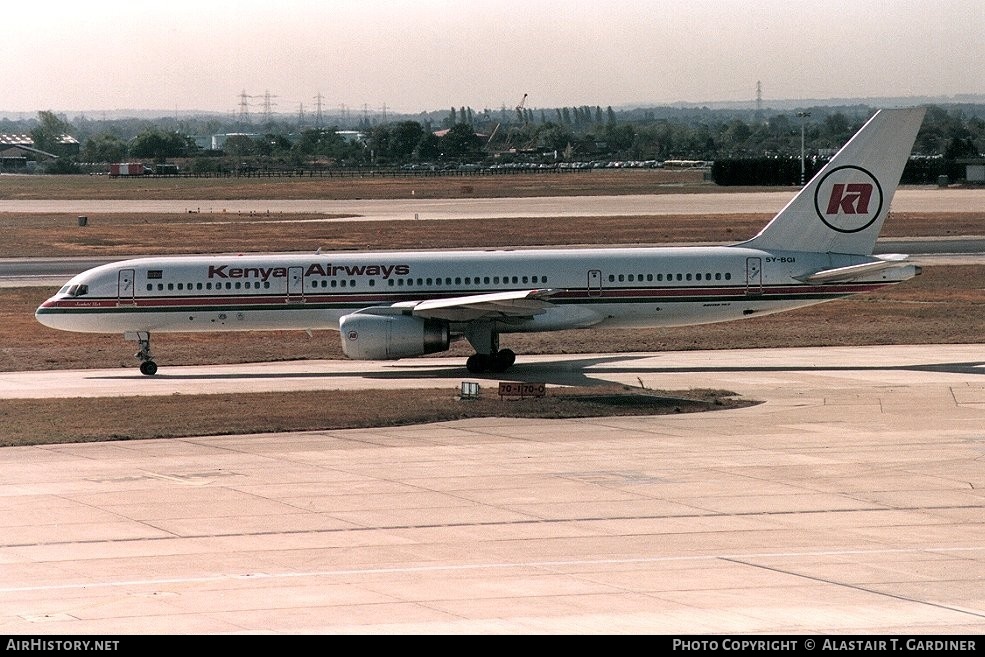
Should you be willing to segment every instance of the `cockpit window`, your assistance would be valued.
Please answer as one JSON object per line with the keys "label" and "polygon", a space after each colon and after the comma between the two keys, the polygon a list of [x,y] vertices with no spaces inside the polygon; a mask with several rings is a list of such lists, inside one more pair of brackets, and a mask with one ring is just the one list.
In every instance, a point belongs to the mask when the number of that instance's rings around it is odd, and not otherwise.
{"label": "cockpit window", "polygon": [[67,290],[65,287],[62,291],[69,296],[74,297],[82,296],[88,294],[88,285],[84,284],[77,284],[75,285],[67,286]]}

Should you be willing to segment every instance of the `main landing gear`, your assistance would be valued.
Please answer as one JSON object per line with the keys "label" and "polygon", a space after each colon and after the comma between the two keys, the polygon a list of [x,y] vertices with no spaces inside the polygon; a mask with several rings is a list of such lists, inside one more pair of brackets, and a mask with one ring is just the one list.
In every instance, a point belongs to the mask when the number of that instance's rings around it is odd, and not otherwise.
{"label": "main landing gear", "polygon": [[151,355],[150,337],[149,332],[125,332],[124,339],[138,342],[139,350],[135,355],[141,362],[139,368],[141,373],[148,376],[152,376],[157,373],[158,367]]}
{"label": "main landing gear", "polygon": [[493,329],[492,324],[485,323],[481,324],[470,324],[466,331],[465,336],[477,353],[467,359],[466,366],[469,372],[476,374],[487,372],[500,373],[505,371],[514,364],[516,357],[515,353],[509,349],[499,349],[499,336]]}
{"label": "main landing gear", "polygon": [[512,350],[508,349],[502,349],[493,354],[485,354],[477,353],[471,356],[467,359],[466,366],[469,372],[476,374],[487,372],[500,373],[505,371],[514,364],[516,356]]}

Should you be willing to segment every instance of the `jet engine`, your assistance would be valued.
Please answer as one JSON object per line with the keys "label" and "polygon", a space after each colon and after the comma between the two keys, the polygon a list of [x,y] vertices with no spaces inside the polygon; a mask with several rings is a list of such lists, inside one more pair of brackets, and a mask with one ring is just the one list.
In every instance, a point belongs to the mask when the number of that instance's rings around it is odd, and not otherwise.
{"label": "jet engine", "polygon": [[383,360],[417,356],[449,350],[450,341],[448,323],[440,320],[427,319],[406,315],[382,315],[355,313],[341,317],[339,325],[342,348],[347,357],[357,360]]}

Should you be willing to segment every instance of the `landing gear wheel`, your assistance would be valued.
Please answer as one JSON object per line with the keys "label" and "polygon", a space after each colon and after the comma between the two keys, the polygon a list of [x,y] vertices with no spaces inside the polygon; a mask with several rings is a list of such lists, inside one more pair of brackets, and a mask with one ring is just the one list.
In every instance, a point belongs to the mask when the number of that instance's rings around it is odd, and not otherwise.
{"label": "landing gear wheel", "polygon": [[496,358],[497,361],[502,364],[502,371],[506,370],[514,364],[516,359],[516,355],[511,349],[502,349],[497,353]]}
{"label": "landing gear wheel", "polygon": [[516,356],[512,350],[507,349],[503,349],[492,355],[482,354],[474,354],[467,359],[466,366],[471,373],[478,374],[487,372],[500,373],[505,371],[511,367],[515,362]]}
{"label": "landing gear wheel", "polygon": [[150,376],[154,375],[158,371],[158,366],[154,361],[151,353],[150,332],[124,332],[124,339],[138,342],[139,350],[134,356],[140,360],[140,372],[145,375]]}
{"label": "landing gear wheel", "polygon": [[474,354],[467,359],[466,366],[469,372],[476,374],[484,373],[489,369],[490,357],[484,354]]}
{"label": "landing gear wheel", "polygon": [[504,349],[489,357],[489,370],[495,373],[501,373],[509,369],[515,361],[515,353],[508,349]]}

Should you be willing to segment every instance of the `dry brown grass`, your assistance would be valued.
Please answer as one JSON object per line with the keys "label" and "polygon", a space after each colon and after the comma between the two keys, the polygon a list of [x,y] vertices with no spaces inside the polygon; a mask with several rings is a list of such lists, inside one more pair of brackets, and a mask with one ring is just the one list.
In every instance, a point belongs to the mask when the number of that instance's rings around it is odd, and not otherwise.
{"label": "dry brown grass", "polygon": [[[98,255],[373,248],[388,249],[681,242],[733,242],[753,236],[769,217],[762,215],[594,218],[478,221],[375,222],[292,224],[289,232],[276,223],[259,223],[251,216],[173,215],[126,216],[93,214],[85,230],[77,226],[75,215],[0,216],[0,257]],[[373,403],[374,393],[331,393],[204,396],[200,397],[81,400],[0,401],[0,444],[14,444],[371,426],[434,421],[489,414],[548,417],[589,414],[618,414],[613,406],[593,407],[557,396],[547,400],[458,402],[452,390],[387,392],[387,405]],[[577,331],[503,337],[503,344],[522,354],[638,352],[759,347],[980,342],[985,330],[985,266],[938,266],[925,268],[923,276],[875,295],[862,295],[793,312],[730,323],[661,330]],[[136,366],[134,346],[117,336],[61,333],[36,324],[32,312],[52,288],[0,289],[0,371]],[[325,330],[309,336],[300,332],[277,333],[275,340],[263,333],[167,334],[155,335],[155,352],[162,367],[191,364],[342,358],[337,332]],[[234,184],[222,190],[187,181],[174,190],[175,181],[56,180],[64,187],[46,191],[35,178],[16,194],[7,177],[0,177],[0,198],[78,197],[99,198],[111,188],[159,198],[191,198],[190,193],[231,194],[204,198],[271,198],[313,192],[298,180],[248,193]],[[656,178],[631,175],[615,179],[561,175],[557,181],[539,176],[480,179],[469,194],[491,195],[485,184],[517,195],[539,193],[639,193],[643,183],[653,186]],[[894,237],[981,233],[980,213],[954,215],[895,214],[887,221],[883,235]],[[403,180],[345,184],[351,197],[378,198],[406,193]],[[728,407],[736,402],[726,390],[711,394],[719,404],[620,407],[618,412],[649,413]],[[457,345],[447,355],[464,363],[467,345]],[[346,197],[319,182],[320,193]],[[689,395],[685,391],[666,394],[675,398]],[[446,181],[433,183],[435,195]],[[703,184],[694,181],[688,189],[699,190]]]}
{"label": "dry brown grass", "polygon": [[[753,237],[771,217],[765,214],[689,215],[606,217],[523,218],[449,221],[435,220],[405,221],[304,222],[325,215],[285,214],[259,218],[246,215],[208,214],[149,214],[136,216],[116,214],[89,214],[87,227],[79,228],[76,215],[55,214],[17,215],[0,213],[0,257],[117,256],[169,254],[335,250],[545,246],[549,245],[640,244],[701,242],[730,243]],[[902,213],[889,217],[882,233],[887,237],[911,237],[979,234],[983,231],[981,213],[944,214]]]}
{"label": "dry brown grass", "polygon": [[111,178],[107,176],[0,176],[0,199],[173,199],[186,200],[277,199],[352,199],[520,197],[552,195],[647,194],[665,192],[728,191],[703,180],[702,171],[653,169],[623,169],[494,175],[393,177],[388,175],[374,175],[338,177],[164,178]]}
{"label": "dry brown grass", "polygon": [[0,446],[139,439],[396,426],[498,416],[525,418],[559,418],[703,412],[748,406],[756,402],[736,398],[732,393],[708,390],[660,392],[619,387],[553,389],[542,399],[502,400],[493,394],[474,400],[460,400],[455,389],[394,390],[386,392],[386,404],[379,404],[379,391],[352,391],[191,395],[152,397],[87,398],[71,400],[0,400]]}

